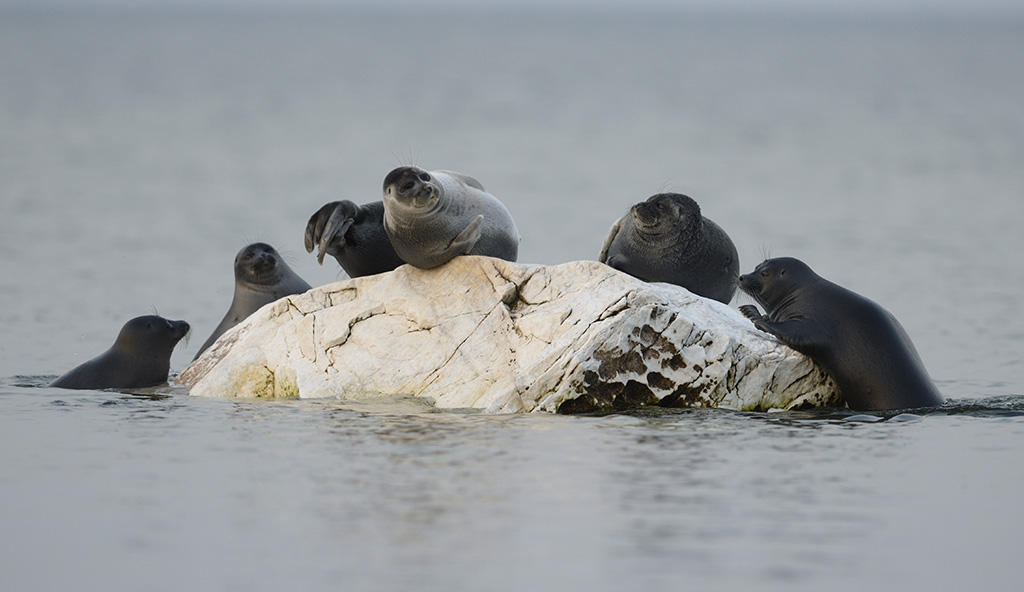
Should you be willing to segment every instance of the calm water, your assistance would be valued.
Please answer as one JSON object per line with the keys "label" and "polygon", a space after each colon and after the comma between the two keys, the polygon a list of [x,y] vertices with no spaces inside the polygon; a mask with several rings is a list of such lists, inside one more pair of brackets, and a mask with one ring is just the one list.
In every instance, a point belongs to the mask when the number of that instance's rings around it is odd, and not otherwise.
{"label": "calm water", "polygon": [[[1020,584],[1016,563],[1024,550],[1024,418],[1022,369],[1024,253],[1024,23],[866,22],[664,17],[425,16],[0,13],[0,421],[0,587],[6,590],[89,589],[615,590],[619,589],[1010,590]],[[689,193],[735,240],[746,271],[769,252],[802,258],[823,275],[879,301],[901,319],[950,405],[935,413],[856,422],[836,411],[804,415],[704,411],[584,417],[504,417],[435,412],[415,401],[197,401],[175,390],[148,396],[44,388],[46,381],[107,348],[126,319],[152,311],[193,324],[193,339],[174,354],[172,369],[182,371],[231,302],[233,254],[252,240],[270,242],[315,286],[344,277],[331,261],[319,268],[300,242],[305,221],[321,204],[334,199],[375,200],[385,173],[403,162],[470,173],[508,204],[523,235],[520,261],[549,264],[595,257],[608,227],[629,205],[665,188]]]}

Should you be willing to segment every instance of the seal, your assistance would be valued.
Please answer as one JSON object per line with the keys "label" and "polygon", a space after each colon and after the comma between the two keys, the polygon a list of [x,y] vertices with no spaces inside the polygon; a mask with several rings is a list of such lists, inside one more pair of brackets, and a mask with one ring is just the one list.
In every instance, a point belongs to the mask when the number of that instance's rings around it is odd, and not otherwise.
{"label": "seal", "polygon": [[48,386],[72,389],[124,389],[156,386],[167,382],[172,351],[176,344],[189,333],[189,323],[181,320],[171,321],[156,315],[135,317],[123,325],[113,345],[104,353],[74,368],[53,381]]}
{"label": "seal", "polygon": [[697,295],[729,304],[734,294],[739,270],[739,260],[736,248],[727,233],[718,225],[702,215],[699,205],[689,196],[676,193],[659,193],[633,206],[628,213],[613,224],[600,250],[599,261],[647,282],[665,282],[681,286]]}
{"label": "seal", "polygon": [[932,407],[942,405],[943,398],[929,376],[911,340],[894,316],[875,302],[820,277],[801,261],[793,258],[773,258],[760,263],[752,273],[740,276],[738,285],[766,310],[766,318],[753,305],[740,306],[741,312],[752,321],[755,327],[779,338],[783,343],[813,359],[833,378],[850,408],[861,411]]}
{"label": "seal", "polygon": [[486,191],[478,181],[470,177],[451,171],[427,171],[414,166],[404,166],[392,170],[385,178],[383,185],[384,227],[398,256],[409,264],[426,269],[437,267],[460,255],[478,255],[494,257],[513,262],[517,259],[520,236],[512,216],[502,202]]}
{"label": "seal", "polygon": [[312,288],[289,267],[273,247],[265,243],[253,243],[240,250],[234,260],[235,287],[232,302],[223,319],[196,354],[195,360],[224,333],[241,322],[258,309],[267,304],[289,295],[303,293]]}
{"label": "seal", "polygon": [[317,260],[321,265],[326,254],[333,256],[351,279],[390,271],[405,263],[397,254],[384,228],[384,202],[370,202],[360,206],[348,200],[327,203],[311,216],[305,229],[304,244],[307,252],[312,253],[317,248]]}

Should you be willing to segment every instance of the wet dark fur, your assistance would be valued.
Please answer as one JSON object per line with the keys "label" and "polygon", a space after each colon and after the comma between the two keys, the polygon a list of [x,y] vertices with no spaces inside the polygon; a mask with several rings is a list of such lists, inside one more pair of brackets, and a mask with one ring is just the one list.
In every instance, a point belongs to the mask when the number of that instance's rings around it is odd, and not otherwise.
{"label": "wet dark fur", "polygon": [[184,321],[171,321],[155,315],[133,318],[123,326],[115,342],[106,352],[76,367],[53,381],[49,386],[72,389],[140,388],[154,386],[167,382],[171,355],[175,346],[189,331],[189,324]]}
{"label": "wet dark fur", "polygon": [[766,318],[752,305],[740,306],[741,312],[751,320],[757,328],[776,336],[785,344],[810,357],[824,368],[836,382],[849,407],[856,410],[876,410],[933,407],[943,404],[943,398],[929,376],[910,338],[895,318],[875,302],[820,277],[801,261],[790,257],[765,260],[754,271],[739,278],[740,289],[754,298],[767,312]]}
{"label": "wet dark fur", "polygon": [[675,193],[661,193],[633,206],[628,214],[613,225],[599,255],[599,261],[647,282],[665,282],[681,286],[698,295],[729,304],[735,292],[739,268],[738,253],[728,234],[715,223],[702,215],[699,205],[690,197]]}
{"label": "wet dark fur", "polygon": [[335,258],[349,277],[353,278],[377,274],[393,270],[405,262],[397,255],[384,228],[384,206],[382,201],[372,202],[359,206],[348,200],[327,203],[317,211],[308,221],[305,233],[305,244],[307,252],[311,252],[321,241],[325,226],[335,209],[341,209],[353,223],[342,236],[336,236],[328,243],[326,252]]}

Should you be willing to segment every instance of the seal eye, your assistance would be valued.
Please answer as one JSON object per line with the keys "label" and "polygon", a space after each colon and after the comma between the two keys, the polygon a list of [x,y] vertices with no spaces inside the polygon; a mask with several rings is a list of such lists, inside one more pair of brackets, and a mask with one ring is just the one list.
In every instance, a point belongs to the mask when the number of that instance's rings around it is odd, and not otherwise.
{"label": "seal eye", "polygon": [[763,277],[769,277],[770,273],[768,270],[763,270],[759,273]]}
{"label": "seal eye", "polygon": [[418,174],[418,178],[422,181],[424,182],[428,182],[432,179],[431,178],[429,174],[425,172]]}
{"label": "seal eye", "polygon": [[400,191],[404,193],[409,191],[413,189],[415,185],[415,183],[411,181],[405,183],[400,187]]}

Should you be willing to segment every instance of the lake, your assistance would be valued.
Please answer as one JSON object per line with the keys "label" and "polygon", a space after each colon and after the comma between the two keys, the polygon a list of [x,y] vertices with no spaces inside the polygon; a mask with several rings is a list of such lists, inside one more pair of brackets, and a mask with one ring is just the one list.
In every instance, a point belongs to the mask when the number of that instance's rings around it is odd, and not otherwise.
{"label": "lake", "polygon": [[[727,15],[494,13],[5,11],[0,13],[0,231],[0,327],[0,587],[6,590],[344,589],[349,590],[737,590],[1012,590],[1019,585],[1015,562],[1023,550],[1024,383],[1021,379],[1024,191],[1024,22],[932,19],[748,18]],[[250,241],[270,242],[312,286],[345,278],[337,264],[304,253],[302,234],[307,218],[328,200],[374,201],[388,170],[409,163],[473,175],[510,208],[523,237],[519,261],[543,265],[596,257],[609,226],[633,204],[665,189],[689,194],[736,242],[744,273],[767,255],[800,257],[824,277],[880,302],[904,324],[948,404],[932,413],[854,415],[847,411],[742,413],[726,410],[645,410],[602,416],[498,415],[434,410],[423,402],[391,397],[368,401],[199,399],[173,388],[133,393],[47,389],[51,379],[108,348],[126,319],[151,312],[191,322],[193,334],[172,356],[172,373],[183,370],[231,303],[233,255]]]}

